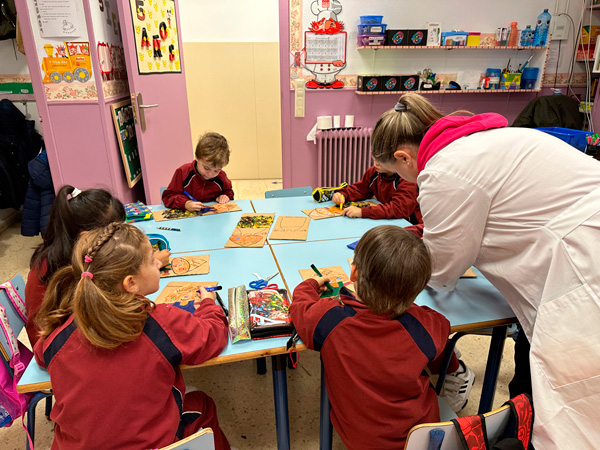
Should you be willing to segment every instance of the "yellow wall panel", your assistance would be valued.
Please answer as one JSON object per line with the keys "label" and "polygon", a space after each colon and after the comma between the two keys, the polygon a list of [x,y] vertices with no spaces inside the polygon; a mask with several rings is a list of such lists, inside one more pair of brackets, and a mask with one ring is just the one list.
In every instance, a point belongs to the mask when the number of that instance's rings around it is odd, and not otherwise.
{"label": "yellow wall panel", "polygon": [[[224,169],[231,179],[281,178],[281,137],[279,94],[279,65],[277,43],[184,43],[185,65],[191,128],[195,143],[201,134],[207,131],[219,132],[228,139],[232,152],[229,165]],[[256,76],[267,78],[269,83],[262,83]]]}

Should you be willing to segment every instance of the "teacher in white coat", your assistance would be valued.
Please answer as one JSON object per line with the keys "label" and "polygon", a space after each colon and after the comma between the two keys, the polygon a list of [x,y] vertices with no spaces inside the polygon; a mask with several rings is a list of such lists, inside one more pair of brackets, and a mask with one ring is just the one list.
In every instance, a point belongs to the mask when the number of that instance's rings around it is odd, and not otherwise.
{"label": "teacher in white coat", "polygon": [[530,359],[535,417],[532,441],[537,449],[597,448],[600,437],[598,414],[600,407],[600,163],[556,138],[537,130],[507,127],[506,118],[490,113],[471,116],[443,115],[424,98],[416,94],[407,94],[401,97],[397,105],[379,118],[373,133],[372,157],[384,168],[418,184],[420,205],[424,223],[424,240],[435,261],[430,285],[451,291],[465,270],[474,264],[502,294],[514,311],[531,345]]}

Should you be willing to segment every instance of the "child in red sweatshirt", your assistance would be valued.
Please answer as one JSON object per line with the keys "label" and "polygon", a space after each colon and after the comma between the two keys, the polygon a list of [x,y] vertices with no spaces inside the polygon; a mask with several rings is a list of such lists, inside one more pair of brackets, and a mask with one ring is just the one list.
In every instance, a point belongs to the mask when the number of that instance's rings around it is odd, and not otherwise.
{"label": "child in red sweatshirt", "polygon": [[234,195],[231,182],[222,168],[228,164],[230,153],[229,145],[225,137],[217,133],[211,132],[205,134],[200,138],[195,150],[195,158],[193,162],[185,164],[177,169],[169,185],[162,195],[162,200],[166,208],[183,209],[190,211],[198,211],[205,206],[203,202],[215,201],[219,203],[226,203],[234,199]]}
{"label": "child in red sweatshirt", "polygon": [[350,201],[361,201],[374,197],[382,204],[362,208],[351,206],[344,208],[343,214],[349,217],[377,219],[398,219],[402,218],[410,221],[413,225],[422,223],[422,218],[417,199],[418,194],[417,185],[402,179],[399,175],[386,172],[382,167],[376,163],[367,170],[360,181],[337,191],[331,200],[337,204]]}

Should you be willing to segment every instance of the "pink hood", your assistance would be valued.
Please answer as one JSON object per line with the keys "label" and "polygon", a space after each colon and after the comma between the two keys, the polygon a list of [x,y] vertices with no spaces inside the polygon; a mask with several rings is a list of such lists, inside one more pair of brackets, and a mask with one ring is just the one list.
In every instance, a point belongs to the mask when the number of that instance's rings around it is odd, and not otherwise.
{"label": "pink hood", "polygon": [[447,116],[435,122],[426,133],[419,147],[417,159],[417,168],[420,173],[430,158],[453,141],[476,132],[496,128],[506,127],[508,123],[507,119],[500,115],[495,113],[485,113],[473,116]]}

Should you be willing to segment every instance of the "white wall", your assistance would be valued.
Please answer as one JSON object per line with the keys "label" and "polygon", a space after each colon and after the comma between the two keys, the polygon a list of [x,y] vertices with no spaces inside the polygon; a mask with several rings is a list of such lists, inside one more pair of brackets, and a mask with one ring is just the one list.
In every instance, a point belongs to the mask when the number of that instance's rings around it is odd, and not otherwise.
{"label": "white wall", "polygon": [[279,18],[278,0],[179,0],[180,16],[184,42],[279,42],[278,22]]}

